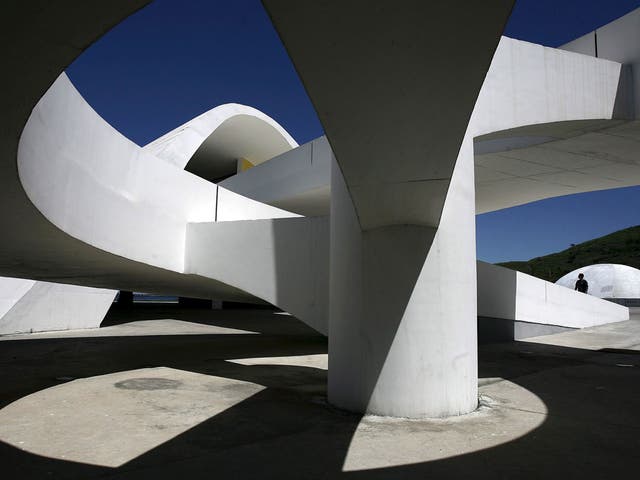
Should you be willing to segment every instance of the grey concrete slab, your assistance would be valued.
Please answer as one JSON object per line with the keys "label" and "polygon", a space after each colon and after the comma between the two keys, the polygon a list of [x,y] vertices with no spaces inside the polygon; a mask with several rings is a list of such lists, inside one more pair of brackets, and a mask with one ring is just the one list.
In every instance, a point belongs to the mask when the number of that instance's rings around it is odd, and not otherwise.
{"label": "grey concrete slab", "polygon": [[355,415],[332,407],[326,403],[326,340],[292,317],[268,311],[218,311],[146,306],[111,313],[100,337],[85,335],[81,331],[2,337],[0,343],[0,456],[4,478],[343,478],[389,479],[438,478],[613,478],[638,469],[640,440],[640,322],[631,321],[515,342],[480,346],[480,409],[469,415],[441,420],[414,420]]}

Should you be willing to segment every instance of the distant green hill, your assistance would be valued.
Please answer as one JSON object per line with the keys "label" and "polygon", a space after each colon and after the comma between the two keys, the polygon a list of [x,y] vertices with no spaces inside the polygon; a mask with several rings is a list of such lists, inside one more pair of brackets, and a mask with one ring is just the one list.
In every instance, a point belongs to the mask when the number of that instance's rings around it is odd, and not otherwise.
{"label": "distant green hill", "polygon": [[532,259],[528,261],[518,261],[497,263],[502,266],[554,282],[566,274],[580,267],[602,263],[612,263],[628,265],[640,269],[640,225],[638,225],[595,239],[578,244],[560,252]]}

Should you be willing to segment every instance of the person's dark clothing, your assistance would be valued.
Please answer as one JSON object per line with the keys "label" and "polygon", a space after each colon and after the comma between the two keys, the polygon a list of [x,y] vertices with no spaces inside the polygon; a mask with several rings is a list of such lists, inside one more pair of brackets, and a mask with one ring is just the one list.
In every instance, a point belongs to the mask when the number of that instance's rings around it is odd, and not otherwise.
{"label": "person's dark clothing", "polygon": [[579,290],[578,291],[583,293],[587,293],[588,289],[588,282],[584,279],[578,279],[575,285],[575,290]]}

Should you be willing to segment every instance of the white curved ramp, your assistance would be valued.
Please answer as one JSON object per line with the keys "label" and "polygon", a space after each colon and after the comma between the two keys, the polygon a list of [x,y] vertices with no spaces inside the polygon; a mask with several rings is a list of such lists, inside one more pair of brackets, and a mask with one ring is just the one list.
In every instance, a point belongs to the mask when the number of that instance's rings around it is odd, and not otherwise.
{"label": "white curved ramp", "polygon": [[[261,283],[252,282],[256,275],[244,271],[245,278],[238,278],[233,269],[185,268],[185,259],[192,261],[195,257],[189,248],[203,227],[186,237],[189,225],[221,225],[236,241],[225,250],[214,247],[200,256],[205,264],[207,256],[214,254],[226,259],[241,258],[248,250],[237,246],[244,240],[243,221],[300,217],[295,214],[250,199],[207,181],[156,157],[131,142],[105,122],[84,100],[63,73],[37,104],[24,129],[18,149],[18,169],[24,190],[38,210],[60,230],[97,249],[118,255],[124,261],[149,265],[176,273],[173,281],[160,280],[154,288],[135,288],[144,291],[175,292],[185,282],[194,280],[208,287],[205,297],[235,300],[239,296],[234,292],[245,292],[246,297],[254,296],[283,308],[321,331],[326,332],[326,286],[322,285],[322,292],[300,289],[306,282],[304,263],[296,275],[277,278],[271,290]],[[274,257],[261,239],[251,236],[246,238],[257,255],[257,264],[269,264],[281,269],[288,260]],[[309,250],[305,262],[326,262],[327,253]],[[316,304],[314,308],[299,307],[301,302],[294,296],[300,296],[304,305],[311,301]],[[292,237],[297,231],[283,233],[290,241],[300,241]],[[320,237],[326,246],[328,234],[325,228]],[[299,286],[287,294],[287,282]],[[131,282],[140,281],[132,275]]]}

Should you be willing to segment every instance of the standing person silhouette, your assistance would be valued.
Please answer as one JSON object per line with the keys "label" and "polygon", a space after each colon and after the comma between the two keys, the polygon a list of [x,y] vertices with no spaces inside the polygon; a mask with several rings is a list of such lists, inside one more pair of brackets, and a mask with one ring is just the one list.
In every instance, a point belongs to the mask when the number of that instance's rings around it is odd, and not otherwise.
{"label": "standing person silhouette", "polygon": [[581,272],[578,276],[578,280],[576,281],[574,290],[576,290],[582,293],[587,293],[588,289],[588,283],[584,278],[584,276]]}

